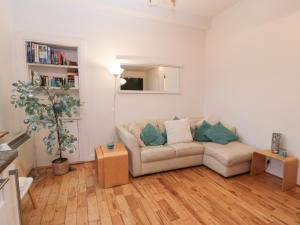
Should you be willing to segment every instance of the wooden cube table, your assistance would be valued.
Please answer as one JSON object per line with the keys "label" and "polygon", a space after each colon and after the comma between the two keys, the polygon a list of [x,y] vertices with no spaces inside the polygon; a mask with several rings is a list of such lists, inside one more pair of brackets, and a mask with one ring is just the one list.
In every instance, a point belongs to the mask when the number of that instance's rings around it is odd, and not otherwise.
{"label": "wooden cube table", "polygon": [[272,159],[279,160],[283,165],[282,191],[285,191],[290,189],[296,186],[297,179],[298,165],[298,159],[294,157],[290,156],[286,157],[283,157],[277,154],[272,153],[271,150],[266,150],[264,151],[254,152],[252,156],[251,169],[251,175],[256,175],[264,172],[266,167],[266,158],[270,158]]}
{"label": "wooden cube table", "polygon": [[124,184],[128,184],[128,153],[124,145],[120,144],[115,144],[114,149],[108,149],[107,146],[103,145],[95,148],[95,152],[96,170],[99,185],[103,188],[107,188]]}

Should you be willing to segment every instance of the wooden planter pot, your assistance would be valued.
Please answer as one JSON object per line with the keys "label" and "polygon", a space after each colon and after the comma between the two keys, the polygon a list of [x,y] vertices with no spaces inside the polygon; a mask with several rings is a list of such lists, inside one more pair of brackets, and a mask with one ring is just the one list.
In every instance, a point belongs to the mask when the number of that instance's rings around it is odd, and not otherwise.
{"label": "wooden planter pot", "polygon": [[61,159],[56,159],[52,161],[53,173],[56,175],[63,175],[69,172],[69,163],[67,158],[63,158]]}

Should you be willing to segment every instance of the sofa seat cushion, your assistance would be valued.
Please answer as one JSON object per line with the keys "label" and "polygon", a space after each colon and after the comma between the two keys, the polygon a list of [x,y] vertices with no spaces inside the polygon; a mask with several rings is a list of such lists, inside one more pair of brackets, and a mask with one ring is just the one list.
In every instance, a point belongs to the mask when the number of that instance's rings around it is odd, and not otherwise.
{"label": "sofa seat cushion", "polygon": [[243,162],[250,161],[252,157],[252,154],[256,149],[248,145],[238,142],[234,141],[236,142],[231,142],[228,144],[224,145],[213,143],[203,143],[203,144],[205,148],[205,155],[208,155],[214,158],[224,165],[227,166],[232,166]]}
{"label": "sofa seat cushion", "polygon": [[169,146],[175,149],[176,153],[176,157],[181,157],[195,155],[199,155],[204,153],[204,147],[202,144],[195,142],[192,142],[188,143],[178,143],[170,145]]}
{"label": "sofa seat cushion", "polygon": [[141,148],[141,158],[142,162],[150,162],[164,160],[170,159],[176,157],[176,153],[174,148],[167,146],[149,146]]}

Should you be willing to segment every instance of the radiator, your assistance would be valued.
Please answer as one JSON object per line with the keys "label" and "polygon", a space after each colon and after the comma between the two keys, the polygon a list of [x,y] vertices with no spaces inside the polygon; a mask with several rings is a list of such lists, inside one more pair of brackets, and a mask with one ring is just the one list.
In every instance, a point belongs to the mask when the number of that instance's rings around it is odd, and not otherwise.
{"label": "radiator", "polygon": [[19,161],[23,164],[24,170],[27,176],[32,169],[33,169],[35,160],[35,151],[33,138],[28,135],[25,133],[23,133],[13,138],[8,144],[11,148],[17,150],[18,152],[18,157]]}

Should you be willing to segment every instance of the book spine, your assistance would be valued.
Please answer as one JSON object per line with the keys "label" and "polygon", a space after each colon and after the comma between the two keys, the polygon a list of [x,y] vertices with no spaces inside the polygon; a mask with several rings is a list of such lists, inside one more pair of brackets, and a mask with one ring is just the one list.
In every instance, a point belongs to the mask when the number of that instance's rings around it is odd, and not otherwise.
{"label": "book spine", "polygon": [[56,64],[58,64],[58,59],[57,50],[54,50],[53,54],[54,56],[54,64],[58,65]]}
{"label": "book spine", "polygon": [[55,64],[54,57],[54,50],[53,49],[49,50],[51,51],[51,64]]}
{"label": "book spine", "polygon": [[58,53],[58,64],[61,65],[62,65],[62,55],[60,51]]}
{"label": "book spine", "polygon": [[26,42],[26,46],[27,56],[27,61],[28,63],[32,63],[32,49],[31,42]]}
{"label": "book spine", "polygon": [[43,52],[42,45],[38,45],[39,60],[39,64],[40,62],[42,65],[43,61]]}
{"label": "book spine", "polygon": [[37,63],[39,63],[39,45],[37,44],[33,44],[35,45],[34,50],[35,48],[35,54],[34,52],[35,58],[34,62]]}
{"label": "book spine", "polygon": [[31,48],[31,52],[32,56],[31,55],[32,58],[31,59],[32,63],[35,62],[35,47],[36,47],[35,43],[32,43],[31,46],[32,50]]}
{"label": "book spine", "polygon": [[47,47],[47,64],[51,64],[51,48],[49,47]]}
{"label": "book spine", "polygon": [[47,62],[47,55],[48,57],[47,50],[48,52],[47,47],[46,45],[39,45],[39,62],[42,64],[46,64]]}

